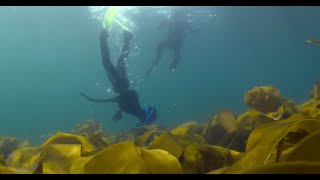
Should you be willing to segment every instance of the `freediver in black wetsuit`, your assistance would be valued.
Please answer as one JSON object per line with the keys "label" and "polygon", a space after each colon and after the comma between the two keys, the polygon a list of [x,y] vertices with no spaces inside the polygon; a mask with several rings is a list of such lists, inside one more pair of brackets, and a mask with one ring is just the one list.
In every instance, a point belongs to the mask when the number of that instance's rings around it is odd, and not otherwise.
{"label": "freediver in black wetsuit", "polygon": [[168,34],[167,39],[166,39],[158,44],[156,57],[151,66],[146,73],[148,77],[149,77],[152,72],[154,71],[160,60],[164,49],[172,49],[174,52],[174,58],[172,63],[170,67],[171,71],[174,72],[180,59],[180,52],[183,47],[183,46],[187,31],[192,32],[198,32],[199,30],[198,28],[196,29],[192,27],[188,21],[186,12],[182,9],[174,9],[172,15],[172,16],[168,17],[170,18],[165,20],[160,23],[157,29],[158,30],[165,26],[168,28]]}
{"label": "freediver in black wetsuit", "polygon": [[125,62],[128,56],[129,52],[129,48],[130,42],[133,36],[129,31],[124,30],[124,39],[122,48],[121,53],[118,59],[117,63],[117,67],[114,67],[110,60],[110,56],[109,49],[107,42],[108,34],[104,28],[100,34],[100,48],[102,59],[102,63],[107,75],[113,86],[115,93],[118,94],[116,97],[108,99],[97,99],[91,98],[82,93],[79,94],[89,100],[95,102],[101,102],[105,103],[112,102],[118,102],[119,109],[113,117],[113,121],[119,121],[122,117],[122,110],[126,113],[134,116],[140,120],[138,126],[152,124],[157,118],[157,112],[154,106],[149,106],[143,109],[141,107],[139,101],[137,92],[129,89],[129,82],[126,75],[126,66]]}

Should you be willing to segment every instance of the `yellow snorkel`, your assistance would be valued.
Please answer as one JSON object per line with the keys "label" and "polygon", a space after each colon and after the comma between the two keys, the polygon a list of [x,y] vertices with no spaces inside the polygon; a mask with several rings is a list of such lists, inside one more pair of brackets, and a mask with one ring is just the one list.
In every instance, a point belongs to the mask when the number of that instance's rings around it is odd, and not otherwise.
{"label": "yellow snorkel", "polygon": [[110,6],[106,11],[105,13],[103,25],[104,28],[110,27],[113,22],[113,21],[117,23],[119,26],[125,30],[129,31],[130,30],[126,27],[115,18],[117,15],[119,11],[119,7],[117,6]]}

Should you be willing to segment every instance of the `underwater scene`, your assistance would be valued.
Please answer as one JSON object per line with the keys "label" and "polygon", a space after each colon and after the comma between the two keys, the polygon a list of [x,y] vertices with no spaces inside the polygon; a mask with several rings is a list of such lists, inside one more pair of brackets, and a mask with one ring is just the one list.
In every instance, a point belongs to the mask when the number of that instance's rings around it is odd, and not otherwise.
{"label": "underwater scene", "polygon": [[0,6],[0,13],[0,82],[1,86],[0,117],[0,174],[286,174],[320,174],[320,7],[313,6],[85,6]]}

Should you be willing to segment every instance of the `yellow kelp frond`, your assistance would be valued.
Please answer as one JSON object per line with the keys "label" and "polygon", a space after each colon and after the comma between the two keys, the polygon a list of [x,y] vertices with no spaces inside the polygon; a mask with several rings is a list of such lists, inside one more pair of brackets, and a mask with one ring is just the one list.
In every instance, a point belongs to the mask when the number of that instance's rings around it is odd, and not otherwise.
{"label": "yellow kelp frond", "polygon": [[80,144],[81,146],[81,154],[82,156],[86,156],[91,154],[95,152],[97,150],[93,143],[85,136],[82,136],[70,134],[59,132],[58,132],[53,136],[51,137],[39,148],[44,149],[49,145],[52,144]]}
{"label": "yellow kelp frond", "polygon": [[21,144],[20,140],[15,137],[6,137],[0,136],[0,154],[4,156],[4,158],[9,157],[7,156],[15,150],[18,149],[20,142]]}
{"label": "yellow kelp frond", "polygon": [[[91,143],[86,137],[69,134],[59,132],[47,140],[42,146],[38,147],[27,147],[16,150],[10,155],[6,162],[9,167],[15,167],[13,168],[24,170],[31,173],[68,173],[73,160],[81,156],[81,155],[85,156],[96,151],[95,147]],[[79,149],[80,154],[76,153]]]}
{"label": "yellow kelp frond", "polygon": [[212,116],[210,120],[207,123],[203,130],[202,134],[208,143],[208,144],[217,145],[221,145],[223,140],[222,136],[223,137],[228,133],[230,133],[236,130],[237,128],[235,115],[230,111],[224,111],[220,113]]}
{"label": "yellow kelp frond", "polygon": [[237,119],[233,112],[228,110],[227,110],[220,112],[218,115],[217,120],[221,125],[227,133],[229,133],[235,131],[237,128],[236,119]]}
{"label": "yellow kelp frond", "polygon": [[286,120],[277,121],[272,123],[265,124],[258,127],[250,134],[247,144],[246,150],[241,159],[236,162],[226,173],[235,173],[247,168],[275,163],[280,161],[282,154],[286,150],[295,146],[305,138],[311,133],[319,129],[320,129],[320,121],[311,119],[304,119],[304,117],[300,115],[294,115]]}
{"label": "yellow kelp frond", "polygon": [[4,165],[5,163],[5,161],[3,155],[0,154],[0,165]]}
{"label": "yellow kelp frond", "polygon": [[320,163],[318,162],[317,162],[316,162],[296,161],[298,162],[283,162],[275,164],[269,164],[271,165],[253,167],[248,169],[244,169],[235,173],[240,174],[320,174]]}
{"label": "yellow kelp frond", "polygon": [[203,136],[197,134],[193,134],[191,135],[187,135],[186,137],[199,144],[208,144],[206,140]]}
{"label": "yellow kelp frond", "polygon": [[23,169],[30,172],[30,173],[34,173],[38,167],[38,164],[40,160],[40,156],[42,152],[40,148],[36,147],[27,147],[20,149],[16,150],[6,159],[6,163],[8,167],[13,167],[17,169]]}
{"label": "yellow kelp frond", "polygon": [[222,167],[224,168],[219,168],[209,172],[206,174],[222,174],[230,168],[231,167]]}
{"label": "yellow kelp frond", "polygon": [[320,149],[320,130],[319,130],[310,134],[297,143],[295,146],[287,150],[286,154],[281,156],[280,161],[309,161],[320,162],[320,153],[319,155]]}
{"label": "yellow kelp frond", "polygon": [[166,151],[158,149],[149,150],[144,148],[139,148],[142,157],[145,162],[146,168],[147,168],[147,172],[153,174],[182,174],[183,172],[180,163],[177,158]]}
{"label": "yellow kelp frond", "polygon": [[169,132],[164,132],[166,133],[163,133],[153,141],[149,144],[149,149],[160,149],[168,151],[170,153],[177,158],[179,158],[182,152],[183,152],[183,148],[180,143],[177,142],[176,138],[173,134]]}
{"label": "yellow kelp frond", "polygon": [[7,167],[3,165],[0,164],[0,174],[27,174],[23,172],[18,172],[15,168]]}
{"label": "yellow kelp frond", "polygon": [[[154,128],[154,129],[148,131],[143,134],[143,135],[136,137],[134,142],[136,146],[141,147],[147,146],[146,143],[149,144],[149,142],[150,141],[153,134],[157,131],[158,131],[158,128]],[[148,143],[147,140],[149,140]]]}
{"label": "yellow kelp frond", "polygon": [[70,168],[70,169],[69,173],[72,174],[84,174],[84,165],[93,157],[94,157],[94,155],[92,156],[82,157],[76,158],[73,162]]}
{"label": "yellow kelp frond", "polygon": [[318,80],[313,87],[309,95],[311,99],[316,100],[320,100],[320,80]]}
{"label": "yellow kelp frond", "polygon": [[282,105],[281,105],[276,112],[271,112],[266,114],[266,116],[274,120],[278,120],[282,119],[283,116],[285,112],[285,107]]}
{"label": "yellow kelp frond", "polygon": [[102,174],[147,174],[151,173],[156,174],[169,174],[171,173],[178,174],[182,173],[182,169],[178,159],[166,151],[157,149],[153,150],[149,150],[144,148],[139,148],[135,146],[132,142],[123,142],[111,146],[104,149],[95,155],[88,157],[83,158],[81,157],[74,160],[69,173]]}
{"label": "yellow kelp frond", "polygon": [[304,117],[311,118],[320,119],[320,111],[319,113],[320,105],[320,100],[313,100],[313,99],[309,101],[304,103],[298,107],[298,110],[300,114],[306,116]]}
{"label": "yellow kelp frond", "polygon": [[235,160],[230,151],[225,148],[217,146],[203,145],[192,144],[188,146],[187,146],[183,152],[183,153],[179,159],[183,168],[184,172],[189,174],[192,173],[207,173],[215,169],[216,169],[232,165],[233,161]]}
{"label": "yellow kelp frond", "polygon": [[[244,135],[244,133],[239,131],[238,125],[237,123],[237,119],[233,112],[226,110],[225,110],[214,116],[209,121],[205,127],[202,134],[205,138],[207,140],[208,144],[222,146],[234,149],[240,151],[244,151],[245,146],[245,142],[247,138],[249,135]],[[239,129],[242,131],[244,130]]]}
{"label": "yellow kelp frond", "polygon": [[253,109],[250,109],[249,111],[241,115],[237,118],[237,125],[239,129],[242,129],[250,132],[256,128],[257,127],[263,124],[267,123],[274,122],[274,119],[271,118],[262,113],[259,112]]}
{"label": "yellow kelp frond", "polygon": [[185,123],[171,130],[170,132],[175,135],[186,135],[197,134],[201,134],[202,131],[204,126],[199,123],[200,122],[195,121],[191,121],[186,123]]}
{"label": "yellow kelp frond", "polygon": [[202,134],[205,138],[206,140],[209,144],[218,145],[221,143],[221,137],[222,137],[227,133],[225,129],[222,127],[217,119],[218,117],[218,115],[213,115],[209,121],[207,123],[204,129]]}
{"label": "yellow kelp frond", "polygon": [[140,154],[139,150],[136,147],[133,142],[124,142],[116,144],[104,149],[91,158],[84,166],[83,172],[86,174],[140,174],[144,174],[148,172],[144,161]]}
{"label": "yellow kelp frond", "polygon": [[194,134],[192,135],[187,135],[183,136],[177,135],[173,135],[172,133],[168,132],[164,132],[158,137],[152,141],[149,145],[149,149],[161,149],[167,151],[173,155],[177,158],[179,158],[181,154],[186,147],[191,144],[195,144],[199,145],[202,144],[206,144],[206,142],[204,138],[199,135]]}
{"label": "yellow kelp frond", "polygon": [[43,156],[43,162],[42,166],[43,168],[43,174],[65,174],[69,173],[71,166],[76,159],[80,157],[81,153],[81,145],[79,144],[51,144],[51,145],[47,147]]}
{"label": "yellow kelp frond", "polygon": [[280,92],[277,88],[270,86],[260,86],[252,89],[245,93],[244,97],[244,101],[248,107],[254,109],[263,113],[267,113],[276,111],[282,103],[282,99],[280,93]]}
{"label": "yellow kelp frond", "polygon": [[282,98],[282,104],[284,105],[282,105],[284,108],[284,112],[281,118],[282,119],[286,119],[290,117],[295,114],[298,114],[298,107],[296,103],[292,100],[290,100],[286,98]]}

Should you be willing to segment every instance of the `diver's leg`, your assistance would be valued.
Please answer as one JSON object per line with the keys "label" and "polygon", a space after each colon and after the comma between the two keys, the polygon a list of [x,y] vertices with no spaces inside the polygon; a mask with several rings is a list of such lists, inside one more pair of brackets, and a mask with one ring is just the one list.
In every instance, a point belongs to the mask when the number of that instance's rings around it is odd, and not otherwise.
{"label": "diver's leg", "polygon": [[125,62],[129,54],[129,50],[130,42],[133,36],[132,36],[131,32],[127,31],[124,32],[124,37],[122,49],[119,57],[117,63],[117,69],[118,71],[122,82],[121,85],[122,86],[121,89],[128,89],[129,87],[129,82],[126,75],[126,64]]}
{"label": "diver's leg", "polygon": [[114,88],[115,89],[116,84],[119,78],[119,75],[117,70],[112,64],[110,60],[110,55],[109,48],[107,42],[108,34],[106,30],[104,28],[100,34],[100,50],[102,58],[102,63],[106,73]]}
{"label": "diver's leg", "polygon": [[164,41],[158,44],[156,57],[151,66],[147,72],[147,76],[150,76],[151,72],[154,71],[155,68],[158,64],[162,56],[163,52],[163,50],[167,47],[168,43],[167,41]]}
{"label": "diver's leg", "polygon": [[174,58],[170,68],[172,72],[174,72],[180,60],[180,52],[181,48],[174,48]]}
{"label": "diver's leg", "polygon": [[157,52],[156,57],[153,63],[156,67],[157,66],[162,56],[163,52],[163,51],[167,45],[167,41],[163,41],[165,42],[160,43],[157,48]]}

